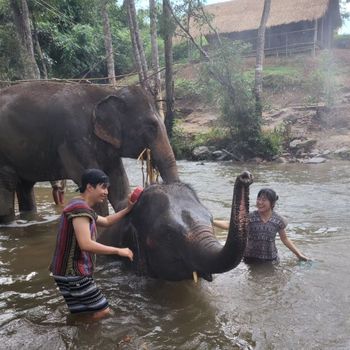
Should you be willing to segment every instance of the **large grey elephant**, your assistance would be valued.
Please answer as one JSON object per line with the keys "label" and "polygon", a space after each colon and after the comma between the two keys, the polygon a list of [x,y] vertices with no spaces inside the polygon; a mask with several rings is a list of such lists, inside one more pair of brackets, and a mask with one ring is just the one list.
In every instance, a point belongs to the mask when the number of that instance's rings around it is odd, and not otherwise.
{"label": "large grey elephant", "polygon": [[229,230],[226,242],[224,246],[218,241],[214,234],[212,216],[206,207],[201,204],[197,196],[191,187],[180,182],[170,184],[152,185],[144,190],[131,212],[120,222],[102,232],[98,240],[99,242],[116,246],[126,246],[132,249],[134,253],[134,266],[136,270],[143,274],[162,279],[175,281],[186,279],[191,279],[194,275],[212,281],[212,274],[225,272],[237,266],[241,261],[246,245],[248,225],[249,201],[249,187],[253,180],[250,172],[243,172],[235,181]]}
{"label": "large grey elephant", "polygon": [[175,158],[168,139],[164,125],[157,112],[151,97],[141,87],[133,86],[118,90],[108,87],[93,85],[46,82],[37,81],[19,84],[0,90],[0,223],[14,218],[14,198],[17,191],[20,212],[36,210],[32,186],[39,181],[52,181],[60,179],[71,179],[78,184],[83,170],[87,168],[101,168],[110,178],[109,201],[115,209],[120,201],[127,196],[129,189],[128,180],[123,167],[121,157],[136,158],[145,147],[151,148],[154,163],[159,170],[162,178],[166,182],[178,181],[178,176]]}

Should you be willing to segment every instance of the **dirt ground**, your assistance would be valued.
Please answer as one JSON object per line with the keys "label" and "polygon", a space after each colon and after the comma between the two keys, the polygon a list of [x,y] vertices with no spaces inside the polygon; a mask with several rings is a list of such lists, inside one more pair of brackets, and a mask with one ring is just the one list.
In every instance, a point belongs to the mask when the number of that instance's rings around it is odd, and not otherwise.
{"label": "dirt ground", "polygon": [[[329,150],[331,152],[344,147],[350,148],[350,50],[342,49],[332,50],[334,63],[339,73],[337,77],[339,87],[333,108],[328,108],[322,103],[309,105],[305,103],[304,92],[294,88],[277,93],[272,93],[266,92],[266,98],[270,106],[269,110],[263,113],[263,128],[270,129],[282,125],[282,123],[290,125],[291,134],[293,138],[308,139],[313,139],[317,141],[315,148],[321,151]],[[182,112],[182,127],[185,132],[192,134],[207,132],[211,128],[216,125],[220,113],[218,109],[213,106],[209,106],[198,101],[184,99],[176,103],[176,108]],[[198,66],[194,65],[189,65],[177,72],[178,76],[188,79],[195,79],[198,75]],[[306,56],[304,64],[306,68],[315,63],[314,59],[310,56]],[[277,63],[275,58],[267,58],[264,65],[273,65]],[[253,62],[247,62],[247,65],[253,65]]]}

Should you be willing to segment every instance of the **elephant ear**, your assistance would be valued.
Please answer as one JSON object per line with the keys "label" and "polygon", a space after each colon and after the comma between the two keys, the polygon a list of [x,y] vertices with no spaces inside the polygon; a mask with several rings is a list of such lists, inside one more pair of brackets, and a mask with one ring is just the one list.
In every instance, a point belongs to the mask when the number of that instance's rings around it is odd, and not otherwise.
{"label": "elephant ear", "polygon": [[100,101],[95,107],[93,114],[93,121],[94,133],[101,139],[118,148],[121,146],[122,126],[121,119],[125,113],[126,107],[125,102],[120,98],[116,96],[110,95]]}

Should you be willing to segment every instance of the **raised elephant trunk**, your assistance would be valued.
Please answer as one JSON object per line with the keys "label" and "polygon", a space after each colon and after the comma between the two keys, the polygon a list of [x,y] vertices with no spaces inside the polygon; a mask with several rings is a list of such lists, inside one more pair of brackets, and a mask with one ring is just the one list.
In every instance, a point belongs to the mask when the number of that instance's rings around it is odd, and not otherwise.
{"label": "raised elephant trunk", "polygon": [[199,261],[198,266],[195,264],[195,269],[202,274],[221,273],[232,269],[240,263],[246,246],[249,217],[249,187],[253,180],[252,175],[248,172],[244,172],[236,178],[233,195],[231,215],[229,230],[227,240],[223,247],[214,236],[212,227],[200,227],[194,228],[194,232],[190,236],[196,237],[196,241],[201,243],[196,245],[195,249],[198,259],[195,258],[194,261]]}
{"label": "raised elephant trunk", "polygon": [[[131,247],[134,252],[138,271],[157,278],[176,281],[199,276],[209,281],[212,280],[212,274],[228,271],[238,265],[242,258],[246,246],[249,205],[249,186],[252,182],[251,173],[245,172],[236,178],[233,198],[231,219],[227,241],[224,246],[215,237],[212,224],[212,216],[206,207],[202,205],[194,190],[188,185],[177,181],[170,184],[153,184],[145,189],[129,215],[120,226],[104,231],[103,236],[99,238],[100,242],[110,244],[114,241],[116,246],[122,246],[117,240],[122,239],[122,245]],[[170,179],[176,178],[172,173]],[[120,234],[115,234],[117,230]]]}

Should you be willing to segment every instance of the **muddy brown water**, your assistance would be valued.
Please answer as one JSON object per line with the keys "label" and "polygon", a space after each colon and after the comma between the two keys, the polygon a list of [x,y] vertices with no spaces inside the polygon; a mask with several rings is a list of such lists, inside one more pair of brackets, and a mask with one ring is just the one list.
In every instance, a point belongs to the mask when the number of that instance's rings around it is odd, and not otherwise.
{"label": "muddy brown water", "polygon": [[[192,281],[170,282],[138,277],[115,262],[99,259],[95,277],[110,302],[114,315],[97,323],[87,324],[67,317],[67,309],[47,271],[55,240],[59,211],[52,203],[49,184],[43,183],[36,187],[39,213],[26,220],[17,219],[11,226],[0,226],[0,349],[273,349],[350,349],[349,211],[350,163],[335,161],[317,165],[288,164],[284,165],[240,165],[208,163],[179,162],[180,174],[183,181],[193,185],[202,201],[212,212],[214,217],[223,219],[229,217],[234,177],[242,170],[249,169],[256,177],[251,189],[251,208],[254,208],[256,194],[261,186],[272,186],[281,197],[276,210],[288,219],[288,233],[303,253],[312,258],[312,262],[300,262],[278,241],[281,263],[276,266],[263,266],[252,268],[242,263],[235,269],[222,275],[216,275],[212,283],[201,280],[197,285]],[[132,185],[141,184],[141,171],[135,161],[125,160]],[[218,237],[224,242],[226,233],[217,230]],[[75,186],[70,183],[68,197],[72,196]]]}

